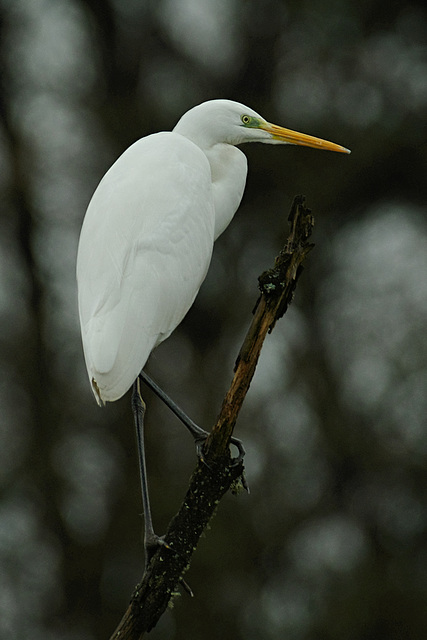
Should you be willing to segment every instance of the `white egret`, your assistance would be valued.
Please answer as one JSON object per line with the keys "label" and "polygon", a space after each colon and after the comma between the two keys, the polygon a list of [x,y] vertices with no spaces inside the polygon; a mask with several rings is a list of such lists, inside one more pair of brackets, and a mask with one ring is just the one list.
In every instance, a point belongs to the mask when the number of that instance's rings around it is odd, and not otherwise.
{"label": "white egret", "polygon": [[247,142],[300,145],[321,149],[349,153],[345,147],[271,124],[254,111],[240,103],[224,100],[214,100],[200,104],[184,114],[172,131],[153,134],[139,140],[124,152],[104,176],[90,201],[82,227],[77,260],[78,301],[85,360],[92,390],[99,404],[117,400],[134,384],[134,401],[140,407],[135,410],[140,443],[141,470],[143,487],[146,545],[154,540],[148,506],[142,438],[142,406],[139,402],[139,376],[152,350],[172,333],[191,307],[208,270],[214,242],[230,223],[241,201],[247,176],[246,156],[235,146]]}

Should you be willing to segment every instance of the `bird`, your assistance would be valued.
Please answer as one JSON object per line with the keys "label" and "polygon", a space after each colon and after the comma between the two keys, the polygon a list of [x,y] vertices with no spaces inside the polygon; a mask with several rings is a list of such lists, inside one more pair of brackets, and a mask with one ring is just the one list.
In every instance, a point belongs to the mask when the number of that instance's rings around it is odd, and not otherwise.
{"label": "bird", "polygon": [[[77,254],[78,305],[84,355],[91,389],[99,405],[118,400],[132,387],[136,418],[143,422],[144,407],[140,402],[140,376],[152,351],[174,331],[190,309],[207,274],[215,241],[229,225],[241,202],[247,178],[247,158],[237,145],[251,142],[297,145],[345,153],[351,152],[343,146],[272,124],[252,109],[238,102],[222,99],[203,102],[187,111],[172,130],[155,133],[137,140],[115,162],[102,178],[91,199],[82,225]],[[148,526],[145,539],[153,543],[153,533]],[[140,464],[144,465],[144,452],[140,451]],[[146,519],[151,517],[143,508]],[[136,427],[142,434],[142,425]]]}
{"label": "bird", "polygon": [[115,401],[124,395],[132,385],[155,347],[165,340],[181,322],[191,306],[207,273],[215,241],[230,223],[242,199],[247,175],[247,158],[236,145],[250,142],[299,145],[347,153],[348,149],[336,144],[270,124],[256,112],[240,103],[227,100],[211,100],[194,107],[184,114],[172,131],[156,133],[140,139],[127,149],[105,174],[90,201],[80,234],[77,263],[78,303],[84,354],[90,383],[98,404]]}

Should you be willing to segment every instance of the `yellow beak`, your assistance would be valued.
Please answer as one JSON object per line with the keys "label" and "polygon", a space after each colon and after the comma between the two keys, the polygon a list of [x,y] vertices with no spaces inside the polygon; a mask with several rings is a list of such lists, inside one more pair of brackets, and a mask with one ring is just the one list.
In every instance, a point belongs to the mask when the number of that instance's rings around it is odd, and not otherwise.
{"label": "yellow beak", "polygon": [[312,136],[301,133],[288,129],[269,123],[261,123],[260,128],[271,134],[275,140],[280,141],[284,143],[296,145],[306,146],[318,149],[335,151],[345,153],[351,153],[350,150],[340,145]]}

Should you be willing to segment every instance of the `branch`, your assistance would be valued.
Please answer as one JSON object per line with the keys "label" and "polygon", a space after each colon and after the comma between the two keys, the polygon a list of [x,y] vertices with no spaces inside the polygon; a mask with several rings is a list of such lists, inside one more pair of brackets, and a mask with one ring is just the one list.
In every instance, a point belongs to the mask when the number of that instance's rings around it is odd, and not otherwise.
{"label": "branch", "polygon": [[255,371],[263,343],[267,333],[272,331],[277,320],[283,316],[292,300],[297,281],[303,269],[302,264],[306,256],[315,245],[308,243],[314,223],[310,210],[305,207],[303,196],[295,196],[288,219],[291,228],[286,244],[276,258],[273,268],[266,271],[258,278],[261,293],[254,310],[254,316],[235,364],[234,377],[224,400],[219,417],[206,444],[206,450],[212,455],[225,450],[233,431],[241,407]]}
{"label": "branch", "polygon": [[168,605],[189,565],[193,553],[220,500],[229,489],[236,491],[243,484],[243,462],[233,463],[229,449],[229,443],[240,410],[254,374],[264,339],[287,309],[292,300],[297,281],[302,271],[302,263],[313,245],[308,242],[314,224],[310,210],[306,209],[304,196],[296,196],[288,219],[291,227],[286,244],[276,259],[273,268],[263,273],[259,278],[260,296],[255,307],[253,319],[236,362],[234,376],[229,390],[226,395],[218,418],[205,444],[203,461],[199,461],[190,481],[188,491],[178,512],[171,521],[165,536],[165,546],[160,546],[153,556],[140,584],[136,587],[128,607],[119,625],[109,640],[138,640],[155,626]]}

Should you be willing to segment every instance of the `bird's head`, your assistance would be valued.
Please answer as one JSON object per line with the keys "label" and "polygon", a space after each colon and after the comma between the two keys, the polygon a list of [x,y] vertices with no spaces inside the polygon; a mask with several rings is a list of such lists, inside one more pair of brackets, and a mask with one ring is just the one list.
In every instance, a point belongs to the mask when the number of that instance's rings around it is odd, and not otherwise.
{"label": "bird's head", "polygon": [[174,131],[187,137],[203,148],[207,148],[219,143],[224,143],[236,145],[248,142],[260,142],[270,144],[288,144],[306,146],[324,150],[351,153],[345,147],[319,138],[301,133],[270,123],[253,110],[240,103],[227,100],[212,100],[201,104],[193,108],[184,114],[176,126]]}

